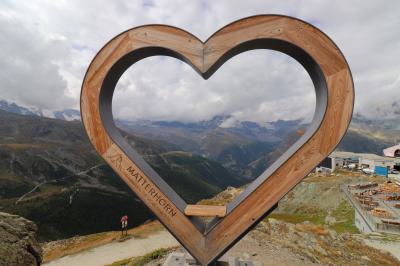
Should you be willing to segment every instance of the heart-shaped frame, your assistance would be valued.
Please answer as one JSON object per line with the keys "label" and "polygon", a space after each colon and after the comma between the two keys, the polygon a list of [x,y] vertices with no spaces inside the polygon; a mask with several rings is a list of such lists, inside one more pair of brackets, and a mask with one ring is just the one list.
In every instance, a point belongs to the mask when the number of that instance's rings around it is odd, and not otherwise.
{"label": "heart-shaped frame", "polygon": [[[295,18],[278,15],[259,15],[235,21],[219,30],[204,42],[182,29],[164,25],[147,25],[134,28],[124,32],[115,37],[102,48],[92,61],[85,76],[81,93],[81,110],[82,120],[90,140],[97,151],[114,170],[155,214],[166,227],[187,250],[203,265],[212,263],[254,226],[276,205],[278,201],[307,175],[316,165],[330,154],[344,135],[351,120],[354,101],[354,91],[351,73],[345,58],[331,39],[314,26]],[[296,59],[308,72],[315,86],[317,103],[314,117],[311,125],[304,135],[269,168],[247,187],[245,191],[227,206],[227,214],[222,218],[216,218],[206,227],[198,218],[185,215],[186,203],[142,158],[125,140],[114,125],[111,107],[113,92],[119,79],[126,69],[138,61],[147,57],[158,55],[171,56],[188,63],[205,79],[211,76],[222,64],[235,55],[253,49],[270,49],[282,52]]]}

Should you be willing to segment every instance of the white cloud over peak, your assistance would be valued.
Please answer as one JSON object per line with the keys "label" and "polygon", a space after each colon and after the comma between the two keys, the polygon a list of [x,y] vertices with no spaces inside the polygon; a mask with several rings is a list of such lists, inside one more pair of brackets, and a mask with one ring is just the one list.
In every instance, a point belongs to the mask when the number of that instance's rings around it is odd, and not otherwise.
{"label": "white cloud over peak", "polygon": [[[234,1],[230,0],[214,1],[185,1],[181,0],[157,1],[105,1],[78,1],[6,1],[0,2],[0,83],[0,97],[28,106],[51,110],[79,107],[80,86],[87,68],[94,55],[106,42],[119,33],[135,26],[152,23],[170,24],[189,31],[204,40],[221,27],[243,17],[259,14],[281,14],[294,16],[312,23],[330,36],[340,48],[346,57],[352,70],[356,91],[356,112],[371,116],[380,116],[377,108],[390,107],[393,102],[400,102],[400,1],[351,1],[339,2],[310,0],[306,1]],[[284,55],[269,51],[252,51],[231,59],[207,81],[202,80],[190,67],[174,59],[146,59],[136,64],[125,73],[119,83],[115,97],[113,109],[116,116],[128,119],[154,119],[192,121],[207,119],[220,114],[231,115],[240,120],[269,121],[280,119],[311,118],[315,104],[315,97],[310,79],[298,63]]]}

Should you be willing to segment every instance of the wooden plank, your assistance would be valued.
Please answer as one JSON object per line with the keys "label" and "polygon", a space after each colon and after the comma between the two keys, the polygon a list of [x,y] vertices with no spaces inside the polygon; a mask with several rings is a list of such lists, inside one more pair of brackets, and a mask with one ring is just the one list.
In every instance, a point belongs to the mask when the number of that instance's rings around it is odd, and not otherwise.
{"label": "wooden plank", "polygon": [[212,217],[224,217],[226,214],[227,210],[226,206],[222,206],[204,205],[187,205],[184,212],[186,216],[191,216]]}

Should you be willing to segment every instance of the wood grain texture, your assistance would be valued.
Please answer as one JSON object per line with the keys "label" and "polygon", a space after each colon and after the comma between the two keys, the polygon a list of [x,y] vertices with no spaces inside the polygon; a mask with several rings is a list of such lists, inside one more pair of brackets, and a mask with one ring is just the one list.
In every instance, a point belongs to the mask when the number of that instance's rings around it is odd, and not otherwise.
{"label": "wood grain texture", "polygon": [[[305,177],[316,165],[332,152],[345,133],[352,116],[354,97],[354,89],[350,71],[344,57],[334,43],[322,32],[308,23],[290,17],[274,15],[262,15],[243,19],[230,24],[215,33],[204,43],[186,31],[165,25],[150,25],[134,28],[119,35],[104,46],[94,59],[88,69],[82,86],[81,99],[81,112],[84,126],[93,145],[97,151],[115,171],[157,216],[160,220],[202,265],[206,265],[221,255],[224,250],[235,242],[289,191]],[[127,155],[113,140],[107,133],[102,122],[99,107],[99,97],[103,82],[109,70],[125,56],[146,47],[162,47],[177,54],[180,59],[188,63],[197,71],[203,74],[212,68],[223,56],[236,47],[251,41],[264,40],[266,39],[281,40],[300,48],[313,58],[322,71],[327,86],[328,100],[325,113],[318,130],[286,161],[278,168],[249,195],[210,230],[205,233],[199,230],[185,213],[179,210],[165,194]]]}
{"label": "wood grain texture", "polygon": [[187,205],[184,212],[186,216],[191,216],[212,217],[223,217],[227,214],[227,210],[226,206],[222,206],[202,205]]}

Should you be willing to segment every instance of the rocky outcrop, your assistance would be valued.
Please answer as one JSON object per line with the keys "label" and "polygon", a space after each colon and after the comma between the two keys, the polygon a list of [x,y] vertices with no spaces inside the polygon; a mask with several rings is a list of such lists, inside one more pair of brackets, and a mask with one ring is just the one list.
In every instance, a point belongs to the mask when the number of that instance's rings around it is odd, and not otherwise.
{"label": "rocky outcrop", "polygon": [[399,265],[399,261],[389,253],[365,245],[359,236],[347,232],[343,233],[338,233],[324,225],[319,225],[306,222],[294,224],[269,218],[257,225],[256,229],[251,232],[252,236],[262,244],[266,242],[289,249],[296,254],[300,256],[305,257],[315,264],[321,265]]}
{"label": "rocky outcrop", "polygon": [[18,265],[35,266],[40,265],[42,261],[42,250],[36,239],[37,226],[32,222],[19,216],[1,212],[0,213],[0,265],[9,266]]}

